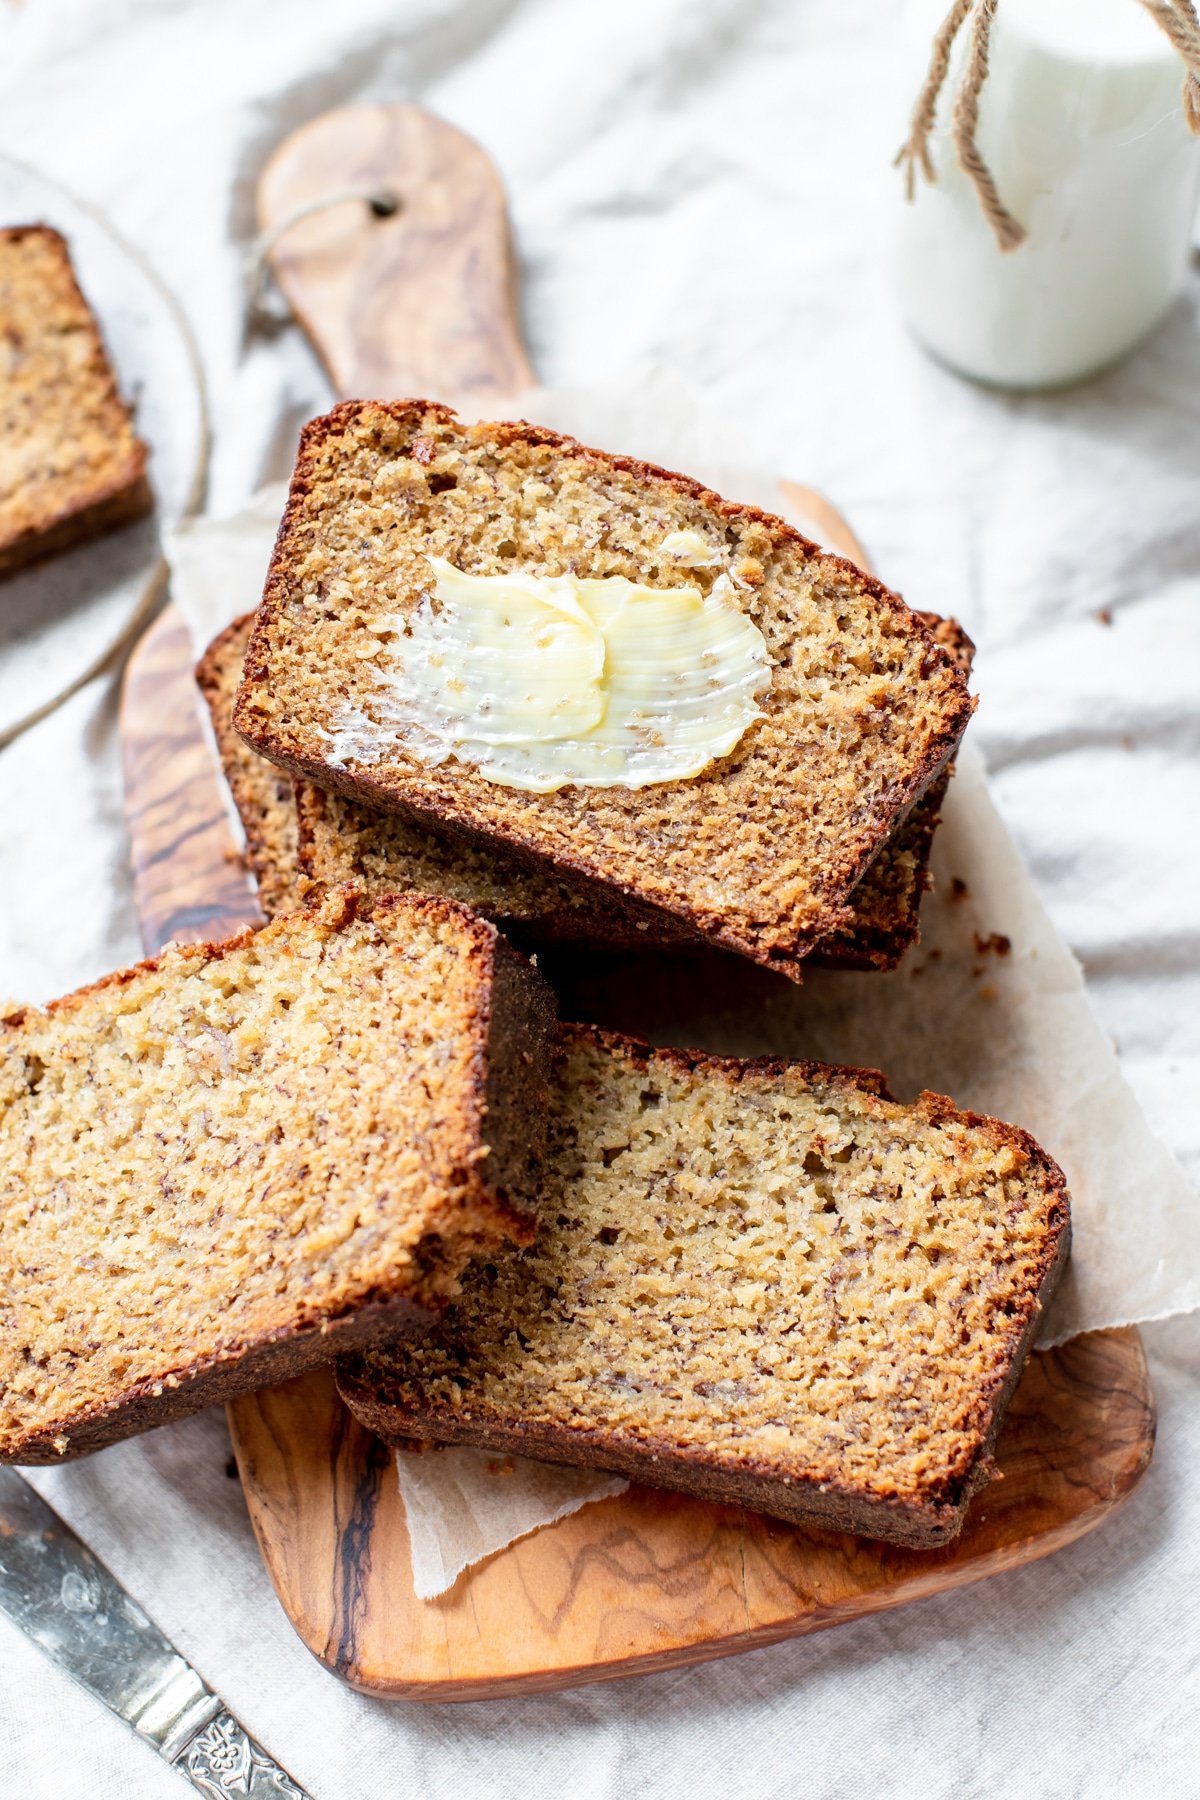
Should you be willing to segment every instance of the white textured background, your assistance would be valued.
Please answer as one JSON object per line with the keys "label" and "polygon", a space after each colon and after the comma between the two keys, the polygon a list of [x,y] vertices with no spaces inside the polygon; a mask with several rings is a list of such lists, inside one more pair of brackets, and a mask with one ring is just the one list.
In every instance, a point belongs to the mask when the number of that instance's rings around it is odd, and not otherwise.
{"label": "white textured background", "polygon": [[[1132,362],[1077,393],[1036,399],[989,396],[934,368],[905,341],[890,306],[885,241],[898,196],[889,161],[906,115],[895,9],[876,0],[159,0],[0,0],[0,145],[96,202],[149,254],[183,301],[202,349],[217,436],[209,503],[226,511],[289,463],[296,425],[326,400],[317,368],[297,335],[246,344],[238,304],[256,173],[277,138],[324,107],[355,98],[421,100],[478,136],[506,176],[521,255],[526,333],[537,369],[550,382],[603,382],[647,354],[681,370],[758,445],[756,460],[825,487],[853,519],[885,575],[918,604],[957,613],[979,641],[977,736],[991,759],[998,799],[1060,928],[1086,964],[1096,1004],[1151,1120],[1200,1177],[1200,285]],[[1051,1560],[952,1597],[723,1665],[544,1699],[436,1710],[377,1705],[339,1690],[292,1638],[258,1563],[217,1413],[118,1448],[39,1482],[247,1723],[321,1800],[358,1796],[860,1796],[1192,1796],[1200,1793],[1200,1408],[1196,1320],[1148,1330],[1162,1417],[1157,1462],[1128,1507],[1101,1532]],[[0,900],[0,992],[43,996],[135,954],[109,695],[94,689],[0,762],[5,879]],[[0,1622],[0,1773],[6,1795],[177,1796],[175,1777]]]}

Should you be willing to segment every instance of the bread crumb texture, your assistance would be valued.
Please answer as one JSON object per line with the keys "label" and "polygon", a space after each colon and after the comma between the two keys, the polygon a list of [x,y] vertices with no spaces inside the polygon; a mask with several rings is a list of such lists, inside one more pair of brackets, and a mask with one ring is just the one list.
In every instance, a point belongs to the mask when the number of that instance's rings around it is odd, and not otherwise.
{"label": "bread crumb texture", "polygon": [[903,1541],[937,1541],[951,1533],[982,1470],[1001,1400],[1068,1239],[1068,1203],[1060,1172],[1026,1135],[927,1094],[910,1107],[885,1098],[879,1077],[814,1065],[741,1064],[641,1046],[582,1027],[564,1028],[539,1236],[528,1249],[478,1263],[433,1335],[343,1363],[339,1377],[346,1398],[374,1428],[392,1437],[467,1442],[593,1464],[801,1519],[814,1516]]}
{"label": "bread crumb texture", "polygon": [[[350,798],[489,840],[568,878],[582,877],[677,916],[687,929],[792,973],[821,937],[850,923],[847,893],[950,756],[973,708],[956,658],[899,598],[847,563],[819,552],[780,520],[725,502],[689,480],[520,424],[463,425],[445,407],[349,403],[307,427],[235,714],[236,725],[262,752]],[[640,790],[567,788],[545,795],[498,787],[457,761],[429,766],[382,724],[371,754],[341,758],[331,751],[346,715],[381,719],[388,672],[402,653],[406,626],[431,584],[431,553],[473,573],[619,575],[660,587],[678,583],[678,564],[662,547],[675,530],[695,531],[713,551],[713,563],[687,571],[704,592],[725,571],[768,646],[773,678],[763,712],[732,753],[695,778]]]}
{"label": "bread crumb texture", "polygon": [[233,1365],[256,1346],[314,1333],[311,1362],[333,1354],[321,1338],[364,1306],[439,1306],[472,1251],[532,1228],[528,1160],[538,1150],[534,1119],[545,1107],[543,1043],[550,1024],[540,981],[483,923],[449,902],[387,900],[360,911],[354,894],[335,894],[317,912],[288,916],[221,946],[184,946],[50,1006],[13,1015],[0,1024],[0,1456],[18,1460],[131,1403],[161,1396],[169,1417],[171,1390],[213,1365]]}
{"label": "bread crumb texture", "polygon": [[152,498],[145,477],[147,453],[134,431],[130,410],[122,401],[96,322],[77,284],[64,238],[48,227],[37,225],[0,230],[0,574],[85,536],[133,518],[149,509]]}

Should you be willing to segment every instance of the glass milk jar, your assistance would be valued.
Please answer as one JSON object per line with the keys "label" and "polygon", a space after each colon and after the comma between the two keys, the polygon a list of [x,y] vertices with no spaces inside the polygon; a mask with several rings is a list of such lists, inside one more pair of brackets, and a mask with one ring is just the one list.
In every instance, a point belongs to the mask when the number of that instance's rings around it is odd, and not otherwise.
{"label": "glass milk jar", "polygon": [[[992,26],[987,77],[980,94],[976,142],[1005,207],[1026,230],[1024,242],[1002,252],[967,177],[958,165],[949,129],[953,94],[964,70],[967,30],[960,31],[929,142],[937,183],[918,177],[914,201],[903,206],[896,253],[900,305],[911,331],[932,353],[962,373],[988,383],[1017,388],[1049,387],[1078,380],[1119,359],[1159,322],[1181,289],[1189,259],[1200,184],[1200,140],[1187,129],[1181,93],[1185,65],[1138,0],[998,0]],[[909,9],[910,57],[917,85],[948,0],[915,0]]]}

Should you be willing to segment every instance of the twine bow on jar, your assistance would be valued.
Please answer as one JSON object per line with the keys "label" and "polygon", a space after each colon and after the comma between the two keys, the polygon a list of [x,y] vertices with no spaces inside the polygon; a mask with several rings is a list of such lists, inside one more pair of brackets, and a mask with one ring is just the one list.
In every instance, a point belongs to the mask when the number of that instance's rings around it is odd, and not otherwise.
{"label": "twine bow on jar", "polygon": [[[927,74],[914,106],[908,135],[894,162],[904,169],[907,199],[915,198],[917,170],[932,184],[937,178],[929,147],[938,101],[948,78],[952,51],[962,29],[967,28],[967,56],[953,96],[949,131],[957,162],[975,189],[979,204],[1001,251],[1010,252],[1026,241],[1026,229],[1005,206],[991,172],[977,144],[980,94],[988,75],[990,33],[1000,0],[956,0],[935,34]],[[1194,0],[1130,0],[1141,7],[1165,34],[1184,66],[1182,101],[1185,120],[1192,133],[1200,136],[1200,24]]]}

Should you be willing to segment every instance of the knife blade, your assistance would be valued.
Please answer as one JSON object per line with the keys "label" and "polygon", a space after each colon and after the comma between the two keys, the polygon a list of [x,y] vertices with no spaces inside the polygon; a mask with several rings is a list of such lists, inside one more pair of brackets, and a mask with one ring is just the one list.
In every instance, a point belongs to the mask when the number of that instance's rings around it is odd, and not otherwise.
{"label": "knife blade", "polygon": [[312,1798],[264,1751],[72,1529],[12,1469],[0,1468],[0,1609],[63,1670],[126,1723],[210,1800],[308,1800]]}

